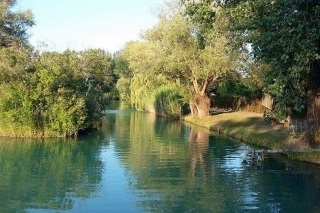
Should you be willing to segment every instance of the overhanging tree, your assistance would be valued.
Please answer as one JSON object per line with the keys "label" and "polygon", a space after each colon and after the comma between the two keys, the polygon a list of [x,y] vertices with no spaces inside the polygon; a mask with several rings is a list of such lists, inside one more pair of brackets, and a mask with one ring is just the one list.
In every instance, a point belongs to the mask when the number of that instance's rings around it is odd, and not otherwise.
{"label": "overhanging tree", "polygon": [[222,6],[226,6],[229,16],[232,21],[232,30],[236,32],[243,42],[251,43],[253,48],[252,52],[255,59],[264,61],[270,65],[271,69],[263,76],[268,86],[264,89],[273,96],[277,103],[276,110],[279,116],[294,113],[304,113],[308,110],[308,122],[309,138],[311,142],[319,141],[320,131],[319,119],[320,111],[320,101],[318,100],[320,75],[319,57],[320,49],[320,2],[315,0],[259,0],[255,1],[243,0],[230,0],[226,1],[222,1]]}

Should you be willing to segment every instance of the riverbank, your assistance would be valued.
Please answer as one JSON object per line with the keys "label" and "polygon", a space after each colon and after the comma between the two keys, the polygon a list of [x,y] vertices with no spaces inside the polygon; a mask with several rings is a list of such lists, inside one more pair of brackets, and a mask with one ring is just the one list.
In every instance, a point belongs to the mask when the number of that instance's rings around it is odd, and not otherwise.
{"label": "riverbank", "polygon": [[311,149],[307,142],[305,142],[303,133],[297,134],[280,124],[271,127],[270,123],[265,121],[262,114],[247,112],[229,112],[225,113],[215,114],[207,117],[201,120],[190,116],[191,115],[183,117],[186,122],[192,123],[209,129],[250,144],[256,145],[262,148],[272,149],[295,150],[299,152],[290,152],[286,153],[287,156],[293,159],[320,164],[320,152],[311,152]]}

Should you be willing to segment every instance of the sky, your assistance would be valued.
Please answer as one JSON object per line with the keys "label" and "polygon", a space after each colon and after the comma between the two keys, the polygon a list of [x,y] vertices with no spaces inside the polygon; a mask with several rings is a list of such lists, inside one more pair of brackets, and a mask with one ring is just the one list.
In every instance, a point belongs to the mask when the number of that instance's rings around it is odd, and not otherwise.
{"label": "sky", "polygon": [[35,25],[28,31],[30,35],[30,43],[39,50],[43,49],[53,51],[63,51],[67,49],[76,50],[83,50],[91,48],[100,48],[110,52],[114,52],[123,48],[128,41],[132,41],[139,40],[141,33],[155,25],[157,22],[157,12],[159,8],[163,3],[163,0],[17,0],[18,4],[14,9],[21,10],[30,9],[34,15]]}

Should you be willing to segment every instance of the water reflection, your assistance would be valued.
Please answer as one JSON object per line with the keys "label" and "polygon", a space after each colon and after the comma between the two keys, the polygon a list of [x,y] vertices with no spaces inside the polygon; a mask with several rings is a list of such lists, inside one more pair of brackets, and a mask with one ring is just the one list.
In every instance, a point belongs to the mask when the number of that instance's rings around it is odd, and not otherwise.
{"label": "water reflection", "polygon": [[189,146],[192,151],[191,163],[190,167],[191,171],[191,176],[193,177],[195,176],[196,166],[199,165],[204,176],[205,174],[206,176],[206,171],[205,166],[206,168],[206,162],[204,158],[204,156],[208,150],[209,146],[209,132],[203,129],[198,128],[196,127],[192,127],[189,136],[188,140]]}
{"label": "water reflection", "polygon": [[[147,212],[270,212],[305,212],[306,208],[310,212],[315,212],[319,205],[315,202],[311,204],[309,199],[300,190],[307,191],[311,190],[316,197],[320,198],[319,187],[313,183],[307,186],[303,183],[309,179],[315,180],[319,178],[319,172],[314,169],[308,174],[304,168],[302,178],[297,177],[293,172],[286,170],[285,165],[294,164],[297,170],[298,165],[286,158],[284,165],[278,156],[266,156],[266,160],[260,165],[256,165],[254,168],[242,163],[244,153],[248,150],[248,146],[211,133],[206,130],[192,126],[187,126],[181,123],[168,121],[160,118],[156,118],[151,114],[136,113],[130,116],[130,127],[124,125],[125,115],[119,115],[115,122],[115,132],[123,132],[115,135],[115,146],[117,155],[124,167],[128,169],[127,178],[130,179],[129,185],[134,194],[140,198],[135,202]],[[127,128],[126,134],[122,131]]]}
{"label": "water reflection", "polygon": [[85,199],[91,196],[97,189],[97,185],[101,178],[102,168],[102,164],[99,160],[99,150],[97,146],[83,142],[55,140],[48,140],[44,141],[0,138],[0,212],[23,212],[27,209],[54,209],[67,210],[73,208],[75,198],[81,198]]}
{"label": "water reflection", "polygon": [[[134,177],[135,181],[130,181],[130,187],[141,200],[136,202],[144,208],[146,212],[188,212],[190,211],[221,212],[227,207],[229,200],[231,200],[232,191],[221,194],[225,187],[218,182],[213,182],[212,175],[216,173],[212,159],[216,155],[218,157],[226,151],[222,148],[216,149],[209,148],[210,140],[214,140],[215,136],[209,137],[209,131],[198,128],[190,128],[181,123],[158,119],[154,120],[153,115],[149,115],[138,113],[130,116],[130,129],[129,134],[115,134],[115,146],[119,158],[123,162],[124,166],[130,170],[129,175]],[[118,119],[122,121],[124,115],[119,115],[115,122],[115,132],[120,132],[123,127],[123,122],[118,122]],[[119,141],[127,141],[125,145]]]}
{"label": "water reflection", "polygon": [[105,116],[101,132],[83,137],[75,141],[53,140],[37,141],[0,139],[0,212],[319,212],[320,184],[320,169],[310,164],[294,162],[283,156],[266,155],[263,166],[257,169],[242,163],[244,153],[251,147],[212,133],[205,129],[179,122],[175,122],[155,117],[153,114],[134,112],[130,110],[113,110]]}

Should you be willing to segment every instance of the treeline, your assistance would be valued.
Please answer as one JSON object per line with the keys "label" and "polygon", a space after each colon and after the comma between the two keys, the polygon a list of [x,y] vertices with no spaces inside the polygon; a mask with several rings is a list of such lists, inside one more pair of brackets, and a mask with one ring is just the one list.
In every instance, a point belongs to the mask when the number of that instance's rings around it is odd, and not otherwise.
{"label": "treeline", "polygon": [[31,55],[27,53],[18,52],[7,48],[0,49],[1,70],[0,93],[0,135],[12,136],[31,137],[39,136],[44,137],[56,137],[77,136],[78,131],[90,128],[98,128],[101,116],[108,99],[116,97],[116,92],[114,89],[116,81],[116,77],[113,72],[113,64],[112,55],[101,50],[71,51],[66,51],[62,53],[52,52],[44,52],[38,55]]}
{"label": "treeline", "polygon": [[160,12],[158,24],[144,33],[141,41],[128,43],[120,55],[121,67],[120,78],[117,85],[121,98],[138,109],[153,111],[170,116],[180,116],[180,107],[188,102],[192,114],[200,118],[209,114],[210,100],[215,95],[216,104],[225,104],[229,99],[255,98],[264,93],[270,94],[276,104],[268,115],[281,120],[289,116],[296,116],[308,118],[308,138],[312,143],[320,140],[320,101],[319,97],[320,79],[320,2],[316,0],[259,0],[255,1],[247,0],[181,0],[167,2]]}
{"label": "treeline", "polygon": [[115,89],[116,77],[114,73],[114,62],[111,54],[99,49],[92,49],[84,51],[66,51],[62,53],[56,52],[39,52],[35,50],[28,44],[26,30],[34,24],[31,11],[13,12],[12,8],[16,2],[8,0],[0,3],[0,34],[1,38],[0,55],[0,136],[27,137],[76,137],[79,131],[91,128],[98,128],[101,118],[101,114],[105,108],[107,99],[113,98],[117,96]]}
{"label": "treeline", "polygon": [[[250,55],[249,49],[244,47],[236,47],[232,39],[232,33],[229,29],[231,24],[229,19],[220,7],[215,8],[208,2],[208,8],[196,17],[189,15],[198,12],[200,5],[205,6],[201,1],[193,2],[184,2],[172,1],[166,3],[159,15],[159,20],[158,24],[144,33],[141,41],[128,43],[122,52],[117,55],[117,65],[120,78],[117,85],[121,100],[125,101],[137,109],[151,111],[163,116],[179,118],[188,104],[191,114],[200,118],[207,116],[212,105],[239,110],[243,102],[247,104],[261,97],[263,85],[261,74],[256,72],[259,68],[262,72],[268,67],[261,63],[256,63]],[[205,22],[197,18],[206,18]],[[190,4],[194,5],[191,13]]]}
{"label": "treeline", "polygon": [[276,104],[269,115],[281,120],[289,116],[308,117],[308,137],[312,143],[320,140],[320,101],[319,97],[320,85],[320,2],[316,0],[197,0],[177,0],[167,1],[158,15],[159,21],[155,26],[143,33],[142,40],[130,42],[114,56],[101,50],[73,51],[66,51],[62,53],[48,52],[37,53],[28,43],[26,30],[34,25],[31,11],[13,12],[14,0],[7,0],[0,4],[0,76],[1,95],[0,100],[0,135],[29,136],[67,136],[76,135],[79,130],[98,126],[100,113],[104,109],[106,96],[115,96],[115,84],[121,100],[139,110],[148,110],[164,116],[173,117],[180,117],[182,106],[188,105],[192,115],[201,118],[207,116],[211,105],[231,107],[238,110],[239,101],[250,102],[265,93],[270,94]]}

